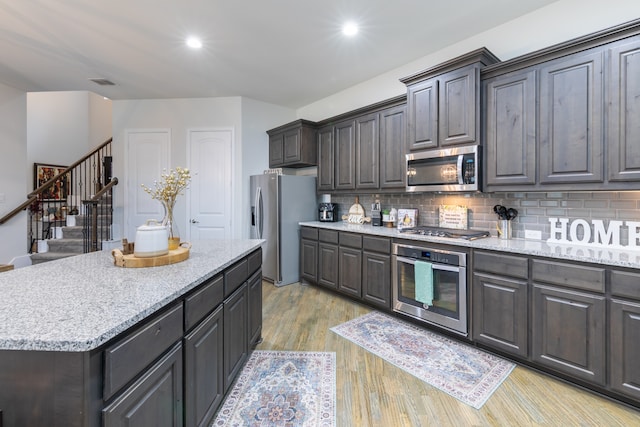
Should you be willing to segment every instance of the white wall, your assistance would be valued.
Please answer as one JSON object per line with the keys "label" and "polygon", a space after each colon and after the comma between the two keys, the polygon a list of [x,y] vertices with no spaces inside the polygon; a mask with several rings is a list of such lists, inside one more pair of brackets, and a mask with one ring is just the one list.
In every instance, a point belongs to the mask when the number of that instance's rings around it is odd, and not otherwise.
{"label": "white wall", "polygon": [[357,85],[296,110],[297,117],[315,121],[321,120],[405,93],[406,87],[399,79],[481,47],[486,47],[503,61],[527,53],[632,20],[640,17],[640,0],[561,0],[548,6],[467,39]]}
{"label": "white wall", "polygon": [[88,140],[90,151],[112,137],[112,101],[94,93],[88,91],[88,133]]}
{"label": "white wall", "polygon": [[[26,131],[27,127],[27,94],[22,91],[0,84],[0,218],[26,200],[26,194],[31,191],[31,176],[32,172],[27,161]],[[24,211],[0,226],[0,263],[7,263],[17,256],[27,254],[27,215]]]}
{"label": "white wall", "polygon": [[[114,221],[124,230],[123,204],[124,194],[124,187],[128,185],[124,169],[124,146],[125,130],[171,128],[171,144],[170,167],[187,166],[187,131],[191,128],[234,128],[233,169],[234,186],[242,180],[242,154],[241,147],[242,135],[241,102],[239,97],[222,98],[172,99],[150,100],[129,100],[113,101],[113,139],[114,175],[120,179],[120,184],[116,187],[114,205]],[[236,216],[242,209],[242,198],[235,194],[232,209],[233,222],[232,233],[234,237],[241,236],[241,223]],[[175,217],[180,230],[187,230],[185,197],[179,197],[176,204]],[[134,236],[124,236],[132,240]]]}
{"label": "white wall", "polygon": [[27,135],[28,163],[42,163],[68,166],[89,151],[89,111],[88,92],[79,91],[71,92],[40,92],[27,94]]}
{"label": "white wall", "polygon": [[269,167],[268,160],[268,136],[265,131],[292,121],[296,119],[294,110],[242,97],[242,184],[241,188],[243,198],[241,216],[242,225],[241,229],[242,233],[239,237],[248,239],[249,233],[251,196],[249,192],[249,176],[262,173]]}

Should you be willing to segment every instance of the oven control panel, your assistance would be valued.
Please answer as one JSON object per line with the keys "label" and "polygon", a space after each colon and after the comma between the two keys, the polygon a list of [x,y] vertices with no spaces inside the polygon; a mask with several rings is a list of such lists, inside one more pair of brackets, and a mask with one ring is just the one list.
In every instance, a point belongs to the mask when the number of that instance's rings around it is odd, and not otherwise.
{"label": "oven control panel", "polygon": [[396,255],[415,259],[429,262],[457,266],[466,266],[466,254],[462,253],[438,250],[429,248],[410,246],[409,245],[393,244],[393,254]]}

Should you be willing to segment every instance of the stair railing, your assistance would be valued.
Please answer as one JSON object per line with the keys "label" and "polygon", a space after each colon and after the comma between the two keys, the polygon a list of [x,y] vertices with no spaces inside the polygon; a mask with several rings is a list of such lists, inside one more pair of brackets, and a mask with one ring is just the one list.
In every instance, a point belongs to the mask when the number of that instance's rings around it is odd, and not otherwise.
{"label": "stair railing", "polygon": [[[29,253],[37,252],[37,241],[55,237],[56,226],[64,226],[68,215],[79,214],[86,216],[89,210],[97,211],[94,206],[99,206],[103,213],[97,216],[95,221],[84,221],[91,223],[89,229],[85,229],[83,233],[83,244],[84,252],[99,250],[101,246],[101,240],[111,240],[111,227],[113,219],[113,188],[119,181],[111,176],[111,150],[112,138],[109,139],[50,179],[27,195],[27,200],[0,219],[0,225],[5,223],[17,215],[23,210],[28,208],[28,243]],[[45,199],[43,194],[54,185],[61,189],[62,195],[60,199]]]}
{"label": "stair railing", "polygon": [[112,188],[118,184],[118,179],[114,177],[109,183],[94,195],[91,199],[82,201],[86,211],[86,217],[83,234],[85,235],[83,246],[85,253],[97,251],[102,249],[101,242],[111,240],[111,230],[103,225],[110,225],[113,223],[112,194]]}

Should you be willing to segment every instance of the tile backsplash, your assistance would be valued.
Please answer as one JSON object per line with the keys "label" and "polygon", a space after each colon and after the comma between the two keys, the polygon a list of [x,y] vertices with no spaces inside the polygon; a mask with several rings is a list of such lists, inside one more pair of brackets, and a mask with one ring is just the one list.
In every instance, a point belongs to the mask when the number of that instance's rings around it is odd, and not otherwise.
{"label": "tile backsplash", "polygon": [[[446,194],[428,193],[368,194],[359,195],[359,201],[368,216],[371,211],[371,205],[376,199],[380,200],[383,209],[397,208],[417,208],[419,212],[419,225],[438,226],[438,207],[443,204],[467,206],[469,211],[469,229],[491,230],[492,236],[496,234],[497,215],[493,211],[493,206],[497,204],[518,209],[519,215],[513,222],[513,237],[525,238],[525,230],[540,230],[543,241],[550,237],[549,217],[590,220],[594,219],[603,220],[606,225],[609,220],[632,221],[640,221],[640,191],[621,191],[617,192],[565,192],[529,193],[523,192]],[[339,204],[339,216],[346,214],[353,203],[357,194],[350,195],[332,194],[332,202]],[[621,244],[625,245],[629,242],[625,226],[621,231]]]}

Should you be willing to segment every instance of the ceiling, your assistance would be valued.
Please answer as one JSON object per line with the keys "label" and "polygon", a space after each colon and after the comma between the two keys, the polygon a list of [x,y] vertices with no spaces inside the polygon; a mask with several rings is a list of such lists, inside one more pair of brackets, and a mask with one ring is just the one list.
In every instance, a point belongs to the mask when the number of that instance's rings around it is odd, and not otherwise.
{"label": "ceiling", "polygon": [[[54,91],[87,90],[114,99],[181,98],[243,96],[292,108],[298,108],[427,55],[444,47],[558,0],[456,0],[440,1],[418,0],[40,0],[0,0],[0,83],[26,91]],[[340,32],[344,20],[359,21],[360,31],[356,37],[346,38]],[[197,51],[186,48],[185,38],[195,34],[203,39],[204,47]],[[100,86],[87,79],[102,78],[115,82],[115,86]]]}

